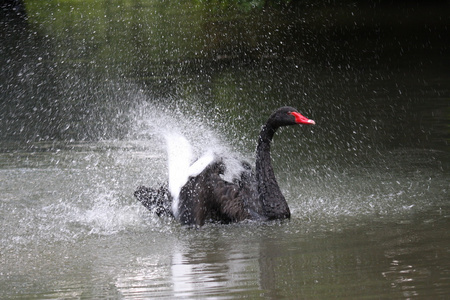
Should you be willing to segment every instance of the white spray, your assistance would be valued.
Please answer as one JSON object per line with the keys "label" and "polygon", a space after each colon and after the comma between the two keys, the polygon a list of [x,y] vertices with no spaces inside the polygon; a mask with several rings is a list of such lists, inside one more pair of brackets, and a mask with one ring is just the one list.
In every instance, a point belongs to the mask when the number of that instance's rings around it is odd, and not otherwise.
{"label": "white spray", "polygon": [[191,176],[196,176],[202,172],[209,164],[213,162],[215,157],[212,151],[208,151],[194,163],[191,166],[193,154],[191,145],[185,137],[177,133],[169,133],[165,135],[167,145],[169,178],[169,191],[173,199],[172,206],[172,211],[175,217],[178,217],[179,196],[181,189],[186,183]]}

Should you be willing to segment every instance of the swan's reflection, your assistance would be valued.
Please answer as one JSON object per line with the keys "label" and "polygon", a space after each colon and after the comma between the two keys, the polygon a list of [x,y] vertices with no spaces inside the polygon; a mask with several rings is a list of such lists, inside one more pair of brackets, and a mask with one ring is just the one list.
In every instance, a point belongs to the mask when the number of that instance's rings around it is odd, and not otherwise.
{"label": "swan's reflection", "polygon": [[201,242],[193,242],[183,247],[176,247],[172,255],[171,276],[173,287],[173,296],[177,297],[190,298],[197,297],[201,295],[214,298],[214,295],[234,294],[244,291],[259,290],[259,269],[258,260],[253,253],[258,254],[259,244],[238,245],[217,240],[211,241],[202,240]]}
{"label": "swan's reflection", "polygon": [[308,233],[288,230],[299,227],[294,221],[280,225],[261,225],[211,226],[197,230],[186,230],[179,238],[163,241],[156,238],[158,251],[148,245],[141,246],[148,252],[141,252],[141,258],[136,260],[117,281],[118,290],[124,295],[132,295],[138,298],[153,298],[159,296],[170,298],[231,298],[235,297],[298,298],[360,298],[369,294],[387,298],[407,298],[417,296],[443,295],[448,289],[448,273],[450,269],[448,261],[448,218],[429,224],[419,232],[416,227],[423,221],[395,224],[369,224],[337,231]]}
{"label": "swan's reflection", "polygon": [[212,298],[246,294],[260,291],[259,244],[258,239],[248,240],[234,239],[233,234],[229,234],[225,237],[220,234],[212,233],[207,229],[200,233],[189,231],[186,238],[163,242],[158,251],[136,258],[124,272],[118,276],[115,285],[123,296],[134,298],[158,297],[177,298],[190,298],[203,297]]}

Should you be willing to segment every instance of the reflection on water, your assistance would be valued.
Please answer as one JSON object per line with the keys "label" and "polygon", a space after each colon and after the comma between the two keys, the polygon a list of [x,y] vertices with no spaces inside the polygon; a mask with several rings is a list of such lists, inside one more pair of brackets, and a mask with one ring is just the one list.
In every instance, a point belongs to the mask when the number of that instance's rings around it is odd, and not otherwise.
{"label": "reflection on water", "polygon": [[[449,16],[430,7],[425,10],[384,8],[374,11],[346,2],[333,11],[305,3],[303,18],[291,18],[300,12],[259,11],[226,9],[225,13],[194,1],[178,6],[161,1],[63,2],[26,1],[29,21],[5,21],[3,15],[0,52],[0,139],[0,295],[1,299],[54,298],[308,298],[442,298],[450,293],[449,174],[448,132],[449,110],[448,44],[439,37],[449,33],[443,18]],[[199,230],[184,229],[171,220],[155,218],[131,196],[140,184],[157,185],[168,179],[163,133],[172,130],[182,133],[194,144],[196,156],[211,147],[227,156],[252,161],[259,127],[274,108],[288,103],[318,122],[315,127],[286,128],[277,133],[272,149],[275,172],[292,211],[292,220],[262,224],[253,222],[223,226],[211,224]],[[398,16],[398,23],[392,23],[390,16]]]}
{"label": "reflection on water", "polygon": [[[417,249],[418,238],[413,242],[404,240],[415,227],[391,223],[375,228],[365,226],[339,234],[316,233],[317,237],[288,233],[284,233],[281,237],[270,228],[265,228],[265,232],[251,232],[249,228],[228,228],[219,241],[215,228],[209,228],[201,234],[189,234],[190,241],[174,247],[171,252],[167,253],[169,261],[153,254],[143,258],[136,258],[134,264],[121,273],[116,285],[123,295],[133,297],[133,293],[138,297],[152,296],[193,298],[200,297],[214,297],[223,298],[247,295],[270,297],[327,297],[333,296],[358,298],[370,291],[375,291],[379,297],[409,297],[415,294],[430,297],[444,294],[449,284],[444,269],[448,269],[448,264],[441,259],[438,269],[435,265],[437,255],[447,259],[445,248],[449,238],[438,243],[426,241],[419,243],[423,249]],[[396,233],[386,236],[385,225],[391,226]],[[433,291],[426,288],[431,281],[437,288]],[[416,255],[405,255],[405,251],[414,251]],[[422,256],[424,252],[430,254]]]}

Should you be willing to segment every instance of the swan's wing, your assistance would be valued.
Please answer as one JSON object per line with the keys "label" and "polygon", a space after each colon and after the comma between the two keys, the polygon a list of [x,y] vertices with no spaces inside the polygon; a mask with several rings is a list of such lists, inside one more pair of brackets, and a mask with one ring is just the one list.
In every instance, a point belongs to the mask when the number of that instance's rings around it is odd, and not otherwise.
{"label": "swan's wing", "polygon": [[245,204],[247,195],[244,193],[242,193],[242,189],[237,185],[223,180],[219,176],[215,181],[213,185],[213,196],[209,200],[212,202],[210,206],[216,209],[215,213],[218,221],[224,222],[225,223],[242,221],[250,217],[248,209],[246,209]]}
{"label": "swan's wing", "polygon": [[188,176],[193,177],[197,176],[209,165],[215,160],[215,157],[212,151],[208,151],[189,167],[188,172]]}
{"label": "swan's wing", "polygon": [[179,197],[181,190],[187,183],[190,177],[195,177],[197,176],[210,165],[214,162],[215,158],[214,154],[211,150],[207,152],[195,162],[191,165],[193,153],[192,148],[188,140],[182,135],[175,133],[170,133],[165,135],[167,144],[169,177],[169,190],[173,199],[172,206],[172,210],[175,216],[177,217],[179,213],[178,211],[179,207]]}
{"label": "swan's wing", "polygon": [[169,190],[173,198],[178,198],[179,193],[183,185],[187,182],[189,175],[189,168],[191,163],[192,157],[192,149],[190,144],[187,139],[183,136],[179,134],[174,133],[170,133],[165,136],[167,145],[168,159],[169,181]]}

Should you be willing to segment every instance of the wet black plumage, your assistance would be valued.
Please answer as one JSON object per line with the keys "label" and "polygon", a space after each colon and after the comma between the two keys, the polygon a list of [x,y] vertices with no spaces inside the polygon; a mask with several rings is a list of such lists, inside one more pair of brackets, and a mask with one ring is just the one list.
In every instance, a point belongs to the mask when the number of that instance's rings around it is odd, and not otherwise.
{"label": "wet black plumage", "polygon": [[308,119],[299,114],[296,109],[289,107],[281,107],[273,113],[262,127],[258,140],[256,154],[256,164],[254,173],[248,163],[242,162],[243,170],[239,178],[233,182],[225,181],[222,177],[226,167],[221,160],[217,160],[204,169],[199,175],[189,178],[187,182],[181,189],[179,197],[178,213],[174,213],[171,208],[172,198],[165,185],[157,189],[139,187],[135,193],[136,198],[146,207],[158,215],[174,216],[183,224],[201,226],[208,221],[226,223],[243,221],[247,219],[256,220],[269,220],[290,218],[290,210],[276,180],[271,161],[270,146],[273,136],[279,127],[300,124],[315,124],[314,121]]}

